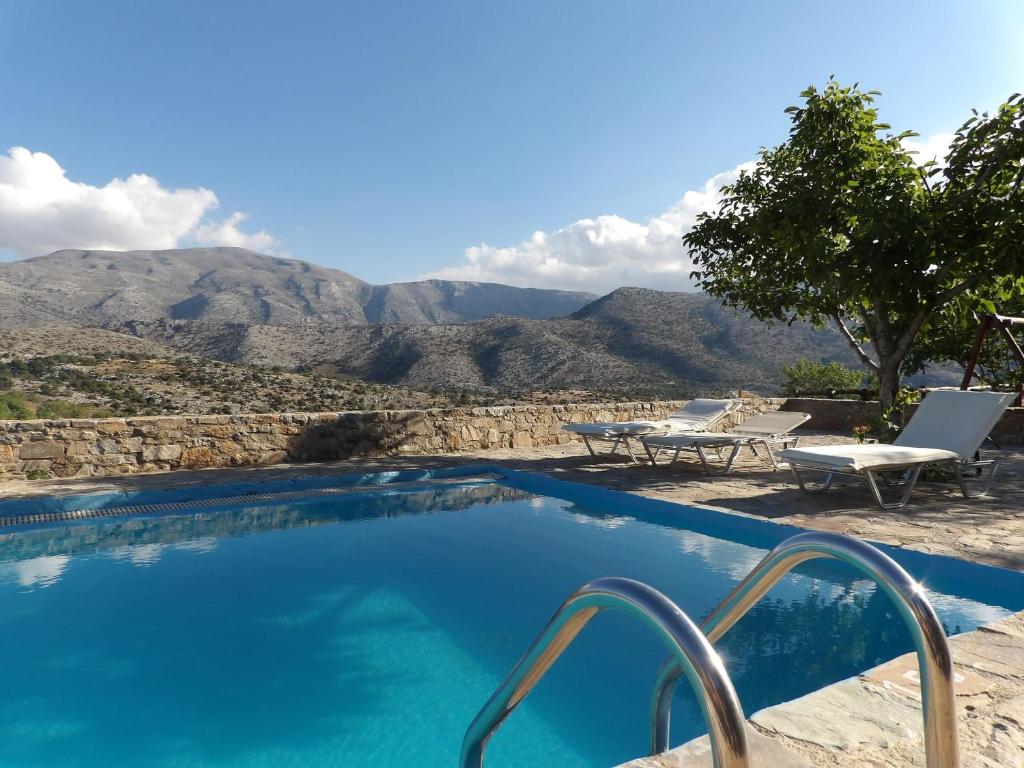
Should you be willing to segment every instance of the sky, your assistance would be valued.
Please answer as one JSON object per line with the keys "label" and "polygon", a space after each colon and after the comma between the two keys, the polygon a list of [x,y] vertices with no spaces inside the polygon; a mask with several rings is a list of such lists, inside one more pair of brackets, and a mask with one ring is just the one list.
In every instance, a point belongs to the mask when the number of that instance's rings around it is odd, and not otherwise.
{"label": "sky", "polygon": [[880,114],[898,130],[916,130],[921,147],[937,153],[973,108],[991,109],[1024,85],[1024,1],[988,0],[669,2],[646,1],[372,2],[140,2],[0,0],[0,259],[28,258],[63,248],[138,249],[230,244],[336,267],[373,283],[439,277],[605,292],[623,284],[686,290],[690,264],[680,239],[697,214],[716,204],[718,188],[763,147],[784,141],[788,124],[784,111],[808,84],[822,85],[830,76],[881,91]]}

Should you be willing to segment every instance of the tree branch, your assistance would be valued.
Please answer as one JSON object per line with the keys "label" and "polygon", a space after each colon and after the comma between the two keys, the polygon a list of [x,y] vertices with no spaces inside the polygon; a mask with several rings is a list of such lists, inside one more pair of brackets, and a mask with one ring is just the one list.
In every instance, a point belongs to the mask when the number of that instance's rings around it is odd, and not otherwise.
{"label": "tree branch", "polygon": [[900,336],[895,348],[894,355],[901,363],[905,357],[909,354],[915,340],[929,313],[930,309],[927,305],[919,308],[906,329]]}
{"label": "tree branch", "polygon": [[878,365],[863,349],[844,322],[840,314],[837,312],[832,315],[832,319],[835,321],[840,332],[848,342],[855,353],[864,365],[877,374],[880,369]]}

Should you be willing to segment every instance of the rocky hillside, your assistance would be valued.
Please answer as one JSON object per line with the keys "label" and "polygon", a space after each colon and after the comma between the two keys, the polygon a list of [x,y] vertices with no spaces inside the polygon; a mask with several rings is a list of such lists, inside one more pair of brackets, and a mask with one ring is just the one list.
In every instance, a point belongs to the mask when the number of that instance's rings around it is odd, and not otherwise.
{"label": "rocky hillside", "polygon": [[[708,295],[624,288],[598,299],[585,294],[463,282],[432,281],[372,286],[345,272],[234,248],[206,248],[168,251],[62,251],[36,259],[0,264],[0,331],[7,329],[8,354],[28,345],[40,354],[133,355],[148,359],[178,355],[241,366],[256,366],[403,388],[446,402],[536,398],[536,393],[586,392],[594,396],[678,397],[743,388],[768,394],[777,390],[782,367],[802,357],[855,364],[847,345],[835,332],[803,324],[769,326],[724,308]],[[276,402],[262,382],[241,400],[253,406],[274,408]],[[193,395],[178,407],[205,407],[216,399],[232,409],[243,406],[219,392],[208,400]],[[166,370],[152,365],[154,384],[137,383],[161,404],[167,394],[159,383]],[[358,401],[345,390],[309,400],[323,405]],[[323,382],[281,381],[282,391],[324,390]],[[405,392],[379,394],[381,403],[422,400]],[[229,370],[210,369],[210,378],[235,379]],[[297,393],[287,397],[289,405],[305,401]]]}
{"label": "rocky hillside", "polygon": [[781,367],[802,357],[854,363],[848,348],[838,334],[806,325],[769,326],[728,310],[706,295],[623,288],[586,306],[571,317],[541,320],[497,316],[473,323],[426,325],[231,325],[185,321],[134,323],[124,327],[131,334],[182,350],[239,363],[310,368],[365,380],[433,390],[452,390],[513,396],[534,390],[580,390],[634,396],[676,396],[741,388],[768,393],[776,389]]}
{"label": "rocky hillside", "polygon": [[0,264],[0,326],[32,327],[43,323],[111,327],[134,321],[187,320],[222,323],[295,325],[304,323],[359,324],[394,323],[409,324],[475,321],[498,313],[534,319],[569,315],[595,298],[592,294],[563,291],[517,288],[496,284],[435,280],[372,286],[345,272],[295,260],[267,256],[237,248],[194,248],[174,250],[122,252],[67,250],[32,259]]}

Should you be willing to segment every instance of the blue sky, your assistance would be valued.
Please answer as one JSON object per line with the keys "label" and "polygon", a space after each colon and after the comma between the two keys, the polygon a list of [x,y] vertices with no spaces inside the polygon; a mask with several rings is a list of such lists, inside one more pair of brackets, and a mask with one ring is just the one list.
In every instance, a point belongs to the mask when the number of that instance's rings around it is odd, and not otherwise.
{"label": "blue sky", "polygon": [[[783,110],[808,83],[822,84],[830,74],[883,91],[881,112],[897,129],[914,128],[926,137],[955,130],[972,107],[991,108],[1024,83],[1024,2],[971,2],[528,2],[60,2],[0,0],[0,154],[21,146],[33,154],[0,161],[0,248],[7,257],[37,255],[57,247],[164,247],[202,242],[246,244],[343,269],[375,283],[433,274],[602,290],[623,282],[685,288],[686,257],[674,245],[694,212],[715,199],[708,180],[754,158],[758,147],[783,140],[787,124]],[[144,174],[125,188],[109,183]]]}

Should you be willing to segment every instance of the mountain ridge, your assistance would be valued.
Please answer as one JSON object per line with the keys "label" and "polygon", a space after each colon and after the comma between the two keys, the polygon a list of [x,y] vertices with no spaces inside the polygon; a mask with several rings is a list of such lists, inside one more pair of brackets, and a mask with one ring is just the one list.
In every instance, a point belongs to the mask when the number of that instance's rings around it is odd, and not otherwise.
{"label": "mountain ridge", "polygon": [[317,371],[339,377],[424,390],[516,397],[535,391],[579,390],[628,397],[677,397],[739,389],[771,392],[778,389],[782,367],[804,357],[857,365],[850,348],[837,332],[808,324],[768,325],[730,309],[709,295],[624,287],[600,297],[585,293],[516,288],[497,284],[436,280],[373,286],[346,272],[235,248],[126,252],[70,250],[0,266],[0,328],[58,325],[106,329],[153,342],[169,349],[230,363]]}
{"label": "mountain ridge", "polygon": [[8,325],[65,322],[98,327],[116,326],[130,321],[203,320],[212,322],[291,325],[309,321],[359,325],[383,323],[435,323],[473,321],[498,313],[537,318],[567,315],[596,298],[592,293],[526,288],[468,281],[429,280],[372,285],[344,271],[293,259],[263,255],[245,249],[224,247],[140,251],[64,250],[34,258],[0,264],[0,322]]}

